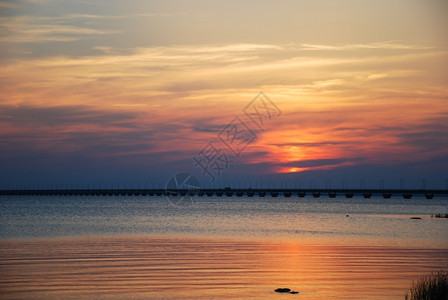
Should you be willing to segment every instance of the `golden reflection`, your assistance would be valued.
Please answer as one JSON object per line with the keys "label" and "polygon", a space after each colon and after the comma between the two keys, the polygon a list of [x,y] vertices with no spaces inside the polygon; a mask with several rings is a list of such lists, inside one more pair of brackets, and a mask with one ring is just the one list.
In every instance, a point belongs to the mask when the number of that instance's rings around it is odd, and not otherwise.
{"label": "golden reflection", "polygon": [[105,237],[16,240],[0,241],[0,287],[3,299],[90,298],[104,298],[109,299],[132,298],[245,299],[274,299],[278,296],[272,291],[277,287],[287,287],[299,291],[302,299],[354,299],[362,295],[362,299],[381,299],[400,298],[412,280],[419,275],[437,270],[442,266],[448,266],[448,253],[446,249],[428,249],[379,246],[361,246],[318,244],[305,240],[295,242],[276,240],[238,240],[210,238],[172,238],[152,236],[113,236]]}

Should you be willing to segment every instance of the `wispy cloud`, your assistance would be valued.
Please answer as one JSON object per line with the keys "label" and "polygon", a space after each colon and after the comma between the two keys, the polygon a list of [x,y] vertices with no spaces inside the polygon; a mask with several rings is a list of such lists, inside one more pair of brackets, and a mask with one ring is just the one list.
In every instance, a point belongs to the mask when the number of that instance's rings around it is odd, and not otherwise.
{"label": "wispy cloud", "polygon": [[3,136],[4,145],[14,135],[22,134],[20,145],[39,126],[48,130],[48,135],[40,135],[32,139],[35,145],[65,145],[67,151],[84,149],[98,155],[98,149],[103,149],[96,141],[101,140],[107,145],[128,144],[107,153],[112,156],[155,154],[159,161],[170,160],[163,153],[175,153],[178,159],[189,159],[233,117],[261,90],[271,96],[284,113],[267,131],[260,133],[258,138],[239,162],[243,165],[261,164],[276,172],[294,172],[337,168],[359,163],[384,164],[426,160],[430,157],[443,155],[447,151],[439,148],[444,143],[430,142],[447,130],[428,121],[446,110],[446,94],[448,87],[440,83],[436,73],[429,76],[425,66],[447,55],[430,49],[407,49],[402,53],[376,51],[375,45],[362,55],[358,52],[354,56],[347,48],[344,57],[335,57],[332,52],[314,53],[300,50],[291,45],[233,43],[220,45],[181,45],[127,49],[97,46],[98,56],[66,57],[62,56],[8,61],[0,67],[1,89],[0,101],[3,105],[2,128],[11,135]]}
{"label": "wispy cloud", "polygon": [[30,5],[39,5],[39,6],[43,5],[48,4],[49,0],[0,0],[0,8],[9,9],[19,10],[20,9],[29,8]]}
{"label": "wispy cloud", "polygon": [[0,8],[7,9],[14,8],[16,8],[21,7],[16,3],[15,3],[4,1],[0,1]]}
{"label": "wispy cloud", "polygon": [[[196,17],[194,18],[208,16],[210,13],[200,12],[157,12],[153,13],[140,13],[115,15],[97,14],[69,14],[54,16],[22,15],[16,15],[0,17],[0,30],[1,34],[0,41],[6,43],[28,43],[63,42],[70,42],[84,39],[97,35],[108,35],[121,33],[121,31],[105,29],[108,26],[97,22],[111,20],[143,18],[176,18],[185,16]],[[0,2],[0,7],[9,8],[17,8],[27,4],[44,4],[46,1],[31,0],[27,0],[16,3],[8,2]],[[92,21],[97,21],[95,25]]]}
{"label": "wispy cloud", "polygon": [[38,18],[23,16],[19,16],[15,17],[0,17],[0,31],[2,34],[0,41],[6,43],[43,43],[53,41],[66,42],[79,40],[98,35],[106,35],[119,33],[119,31],[101,29],[97,29],[73,25],[55,24],[42,23]]}
{"label": "wispy cloud", "polygon": [[311,44],[302,44],[300,49],[310,51],[310,50],[321,51],[350,51],[368,49],[375,49],[380,50],[378,49],[389,50],[425,50],[432,49],[432,47],[428,46],[417,45],[407,44],[398,43],[394,41],[388,41],[386,42],[369,43],[361,44],[345,44],[333,45]]}
{"label": "wispy cloud", "polygon": [[213,15],[212,13],[208,12],[155,12],[153,13],[144,13],[122,14],[118,15],[96,14],[69,14],[51,17],[36,17],[37,20],[44,21],[58,21],[77,20],[81,20],[98,19],[96,20],[105,19],[119,19],[142,18],[173,18],[186,16],[201,17],[209,17]]}

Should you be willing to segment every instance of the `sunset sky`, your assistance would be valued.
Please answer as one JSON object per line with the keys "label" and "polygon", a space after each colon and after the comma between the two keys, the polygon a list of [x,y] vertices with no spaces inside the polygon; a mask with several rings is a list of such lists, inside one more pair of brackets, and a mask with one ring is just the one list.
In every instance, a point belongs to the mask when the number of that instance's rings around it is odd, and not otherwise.
{"label": "sunset sky", "polygon": [[[413,0],[271,1],[105,0],[66,1],[48,0],[0,0],[0,188],[43,186],[95,186],[160,187],[176,172],[191,172],[205,185],[278,186],[282,184],[323,187],[330,182],[332,187],[341,187],[345,180],[349,187],[357,188],[364,179],[367,187],[377,188],[381,179],[386,187],[399,187],[402,179],[406,188],[420,188],[424,179],[428,188],[445,188],[448,178],[448,2],[444,0]],[[231,145],[226,140],[235,123],[248,134]],[[205,164],[207,159],[214,179],[199,166],[198,160]],[[218,173],[214,163],[219,163],[222,168]]]}

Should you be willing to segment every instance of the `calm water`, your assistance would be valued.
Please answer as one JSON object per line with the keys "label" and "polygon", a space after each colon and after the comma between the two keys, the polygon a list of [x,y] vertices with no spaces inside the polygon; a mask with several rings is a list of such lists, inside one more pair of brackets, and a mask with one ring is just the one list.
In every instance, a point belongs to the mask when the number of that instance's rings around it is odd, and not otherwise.
{"label": "calm water", "polygon": [[[274,288],[287,287],[300,291],[299,295],[282,295],[288,298],[315,299],[402,299],[412,280],[435,271],[448,268],[448,219],[431,219],[431,214],[448,212],[448,198],[429,199],[417,198],[406,200],[399,198],[385,199],[378,197],[369,199],[359,198],[262,198],[213,197],[195,198],[193,204],[187,207],[175,207],[164,197],[120,197],[0,197],[0,298],[5,299],[279,299]],[[411,220],[411,216],[419,216],[422,220]]]}
{"label": "calm water", "polygon": [[[377,197],[366,199],[359,197],[348,199],[341,197],[333,199],[324,196],[320,198],[304,197],[279,198],[195,197],[192,205],[185,207],[175,207],[164,197],[133,197],[129,196],[103,197],[63,197],[51,196],[17,197],[0,197],[0,238],[56,237],[121,234],[180,234],[221,237],[267,237],[295,238],[299,237],[349,239],[362,241],[375,239],[405,244],[423,241],[429,245],[436,244],[448,245],[448,220],[431,218],[431,214],[448,213],[448,199],[439,197],[431,200],[420,197],[406,200],[399,197],[388,199]],[[410,220],[411,216],[420,216],[423,220]]]}
{"label": "calm water", "polygon": [[[302,245],[300,241],[295,243],[225,240],[221,239],[161,238],[150,236],[124,236],[105,237],[9,240],[0,242],[0,298],[5,299],[224,299],[278,299],[282,296],[293,299],[336,299],[340,300],[355,299],[387,300],[394,299],[403,299],[404,292],[416,277],[448,266],[448,251],[441,249],[404,248],[397,247],[357,246]],[[300,291],[299,295],[278,295],[273,290],[279,287],[287,287]]]}

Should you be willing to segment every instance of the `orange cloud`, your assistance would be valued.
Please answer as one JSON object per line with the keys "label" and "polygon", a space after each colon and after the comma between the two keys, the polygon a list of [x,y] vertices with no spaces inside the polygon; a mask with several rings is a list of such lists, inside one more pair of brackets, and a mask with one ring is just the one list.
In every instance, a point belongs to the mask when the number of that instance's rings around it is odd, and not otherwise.
{"label": "orange cloud", "polygon": [[[116,147],[115,156],[148,153],[176,153],[179,159],[187,159],[202,149],[235,115],[243,115],[242,110],[261,89],[282,109],[282,116],[268,123],[264,131],[257,130],[258,139],[246,149],[240,163],[254,164],[266,163],[274,166],[274,172],[303,172],[309,170],[332,168],[360,161],[367,163],[392,163],[422,160],[445,153],[443,148],[433,146],[433,142],[415,143],[412,138],[421,140],[425,134],[437,135],[436,120],[442,120],[447,111],[446,100],[447,87],[435,76],[441,72],[436,66],[434,75],[428,76],[424,65],[446,58],[445,54],[428,47],[387,43],[375,43],[370,46],[343,46],[337,53],[345,52],[343,56],[337,56],[331,51],[308,55],[311,51],[296,45],[241,44],[137,48],[123,52],[106,51],[96,56],[74,57],[53,57],[10,61],[0,67],[0,72],[3,82],[1,100],[3,109],[2,132],[3,137],[19,134],[31,136],[38,128],[46,133],[38,135],[41,145],[58,145],[62,148],[73,151],[88,148],[91,141],[79,143],[71,138],[74,134],[102,136],[111,146],[126,143],[137,147],[124,149]],[[34,108],[29,114],[37,113],[35,118],[25,117],[21,123],[15,122],[14,109],[23,113],[28,108]],[[297,162],[334,160],[344,160],[339,164],[304,166]],[[117,117],[116,121],[99,117],[95,122],[94,115]],[[362,55],[351,55],[351,51],[362,47]],[[53,123],[34,123],[39,118]],[[70,118],[70,109],[80,112]],[[133,116],[125,120],[119,120],[124,115]],[[167,160],[174,159],[173,155],[167,154]],[[381,48],[387,52],[374,52]],[[61,111],[66,120],[58,116]]]}

